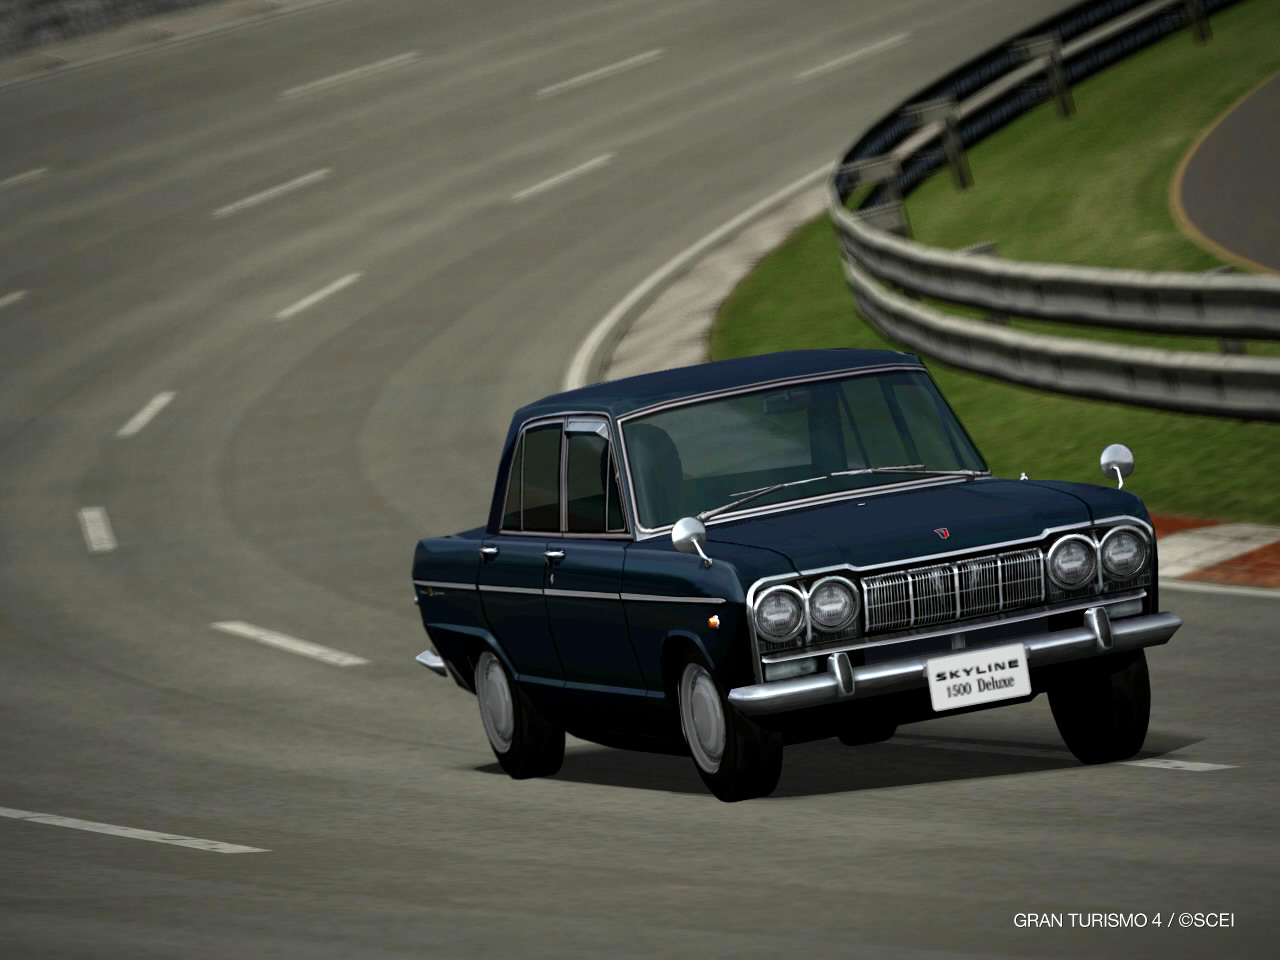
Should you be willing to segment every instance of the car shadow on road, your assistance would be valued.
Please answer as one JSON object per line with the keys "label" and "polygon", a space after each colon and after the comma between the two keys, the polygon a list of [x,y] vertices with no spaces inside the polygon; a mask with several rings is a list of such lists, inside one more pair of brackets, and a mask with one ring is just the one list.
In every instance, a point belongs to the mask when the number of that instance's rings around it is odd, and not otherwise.
{"label": "car shadow on road", "polygon": [[[1089,769],[1061,748],[1002,741],[955,738],[898,737],[889,743],[850,748],[833,739],[787,747],[781,779],[772,796],[781,798],[863,791],[941,782],[1032,774],[1048,771],[1074,769],[1082,772]],[[591,746],[567,752],[563,767],[554,779],[608,786],[696,794],[707,793],[689,758]],[[1154,758],[1196,742],[1197,738],[1153,731],[1146,748],[1135,759]],[[482,773],[504,774],[501,767],[494,762],[475,768]]]}

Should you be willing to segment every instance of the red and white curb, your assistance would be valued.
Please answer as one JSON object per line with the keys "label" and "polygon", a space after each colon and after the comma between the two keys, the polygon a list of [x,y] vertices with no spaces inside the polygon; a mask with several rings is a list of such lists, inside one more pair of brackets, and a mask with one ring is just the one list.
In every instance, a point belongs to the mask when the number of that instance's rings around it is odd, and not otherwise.
{"label": "red and white curb", "polygon": [[1161,581],[1174,581],[1176,586],[1200,585],[1207,589],[1215,585],[1240,588],[1251,588],[1250,592],[1275,590],[1280,597],[1280,526],[1249,523],[1223,523],[1155,517],[1159,549]]}

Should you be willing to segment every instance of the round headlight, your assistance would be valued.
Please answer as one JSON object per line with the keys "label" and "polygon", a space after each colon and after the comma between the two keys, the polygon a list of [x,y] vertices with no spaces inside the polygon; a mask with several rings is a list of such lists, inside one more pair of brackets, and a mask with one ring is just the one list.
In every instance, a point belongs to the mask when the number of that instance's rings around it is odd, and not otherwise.
{"label": "round headlight", "polygon": [[1075,589],[1087,583],[1096,573],[1097,556],[1095,547],[1092,541],[1080,535],[1069,535],[1058,540],[1050,549],[1047,560],[1047,568],[1050,579],[1062,589]]}
{"label": "round headlight", "polygon": [[804,620],[802,594],[792,586],[777,586],[767,590],[755,603],[755,620],[757,628],[767,639],[777,642],[792,638],[802,629]]}
{"label": "round headlight", "polygon": [[857,616],[859,603],[857,594],[852,584],[842,578],[833,578],[822,579],[814,584],[809,593],[809,611],[812,621],[823,630],[834,631],[844,628]]}
{"label": "round headlight", "polygon": [[1103,567],[1107,575],[1117,580],[1127,580],[1136,576],[1145,567],[1149,553],[1146,539],[1134,528],[1115,528],[1102,538],[1100,549]]}

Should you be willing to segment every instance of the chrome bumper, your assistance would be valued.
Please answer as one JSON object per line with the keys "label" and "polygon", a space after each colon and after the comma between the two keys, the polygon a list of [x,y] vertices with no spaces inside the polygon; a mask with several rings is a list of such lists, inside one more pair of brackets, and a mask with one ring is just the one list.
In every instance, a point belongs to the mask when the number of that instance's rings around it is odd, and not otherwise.
{"label": "chrome bumper", "polygon": [[447,676],[447,669],[444,661],[433,649],[427,649],[415,657],[416,661],[441,676]]}
{"label": "chrome bumper", "polygon": [[[825,673],[734,688],[728,694],[729,702],[743,714],[769,714],[807,708],[840,701],[908,690],[926,685],[926,661],[946,653],[907,658],[857,667],[853,666],[845,652],[829,655]],[[1032,668],[1096,655],[1166,643],[1182,625],[1180,617],[1166,612],[1111,621],[1104,606],[1085,610],[1085,626],[1026,637],[1020,640],[1002,640],[1001,644],[1020,642],[1026,647],[1028,665]]]}

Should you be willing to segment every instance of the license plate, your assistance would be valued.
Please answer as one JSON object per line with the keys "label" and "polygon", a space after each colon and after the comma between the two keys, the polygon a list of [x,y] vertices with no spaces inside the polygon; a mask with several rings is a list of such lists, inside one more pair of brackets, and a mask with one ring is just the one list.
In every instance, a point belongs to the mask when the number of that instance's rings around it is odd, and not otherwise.
{"label": "license plate", "polygon": [[1025,648],[1020,643],[1006,646],[979,649],[927,660],[926,669],[933,710],[939,712],[990,702],[1031,695],[1031,688]]}

